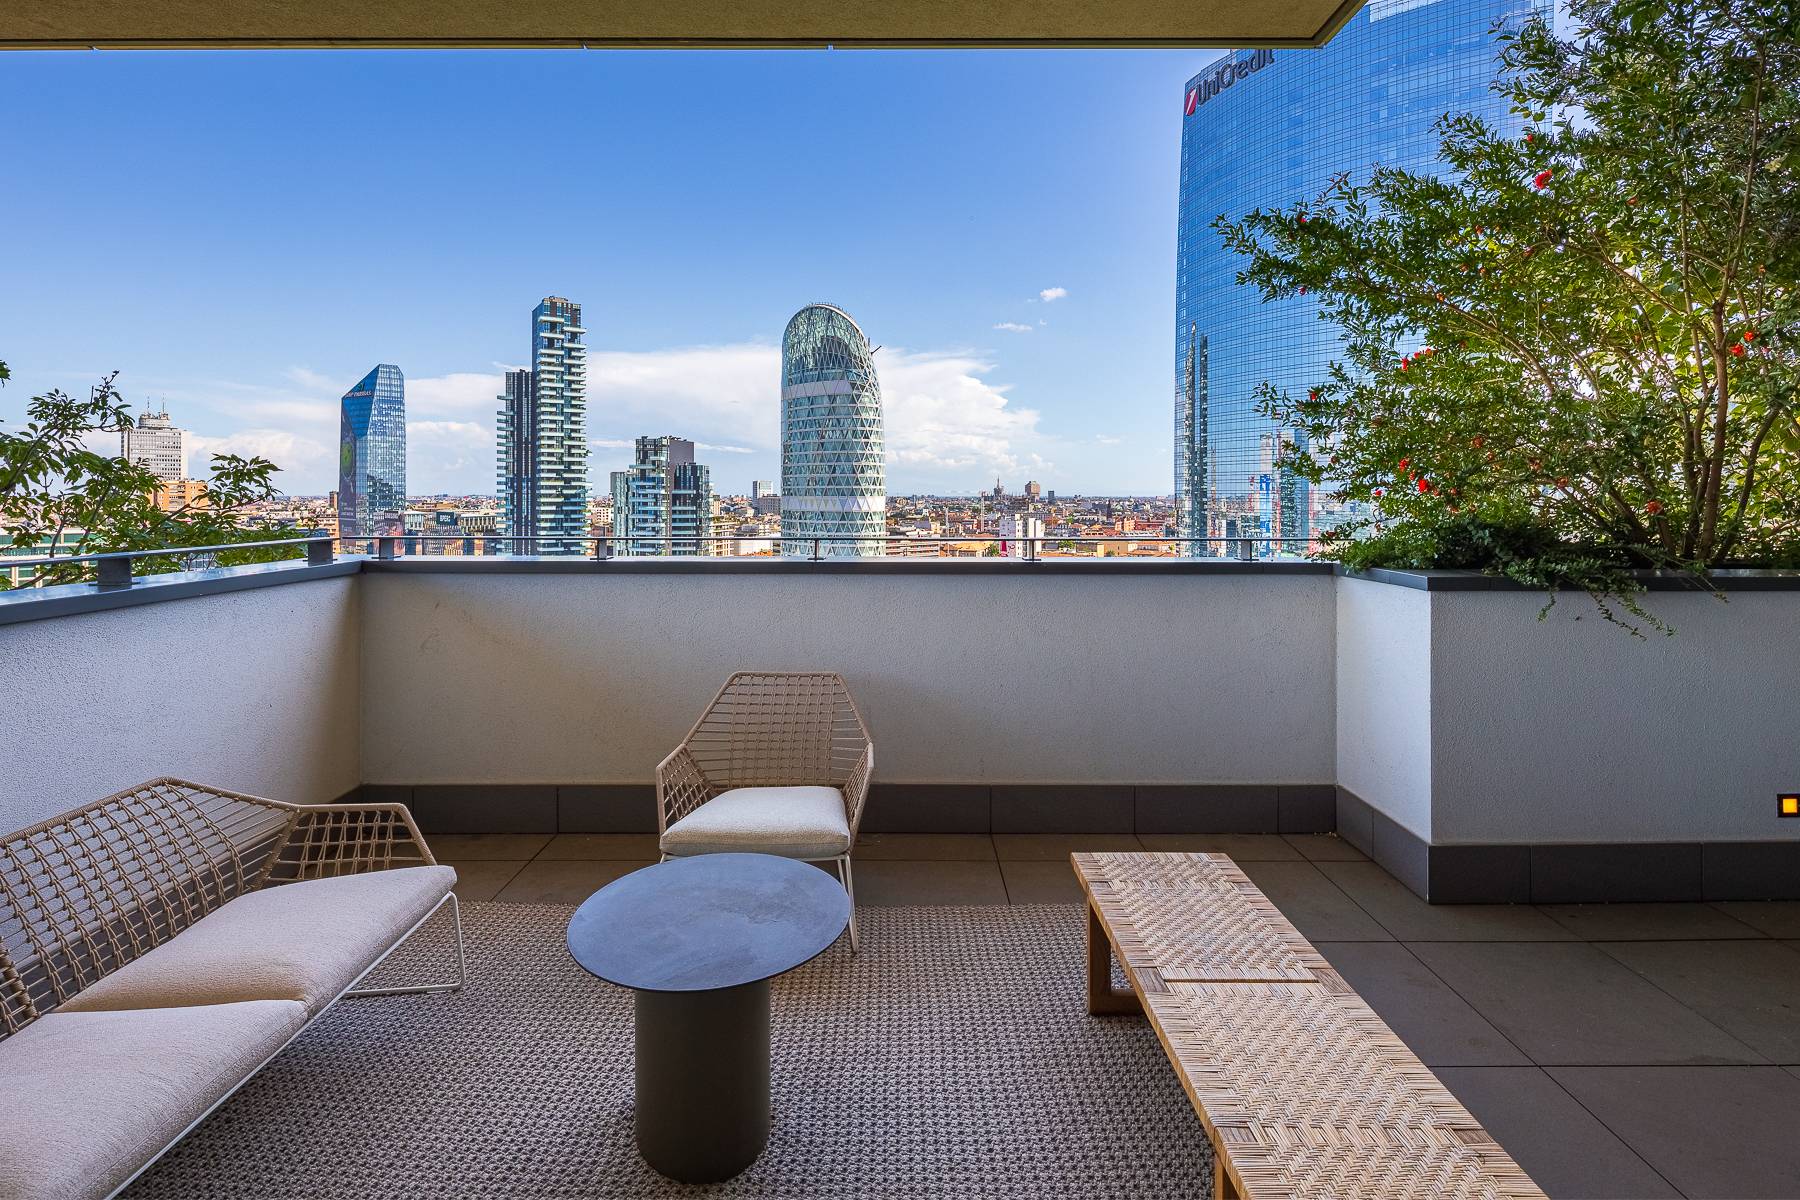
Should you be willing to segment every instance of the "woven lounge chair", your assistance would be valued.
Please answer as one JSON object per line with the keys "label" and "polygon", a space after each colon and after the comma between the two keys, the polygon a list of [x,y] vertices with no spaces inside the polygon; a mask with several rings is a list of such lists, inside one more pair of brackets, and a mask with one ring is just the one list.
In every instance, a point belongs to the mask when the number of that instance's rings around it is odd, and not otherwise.
{"label": "woven lounge chair", "polygon": [[660,846],[664,858],[722,852],[757,852],[816,862],[832,861],[853,904],[849,932],[853,952],[858,946],[850,856],[868,791],[873,762],[873,742],[841,676],[834,673],[741,672],[730,678],[683,741],[657,768]]}

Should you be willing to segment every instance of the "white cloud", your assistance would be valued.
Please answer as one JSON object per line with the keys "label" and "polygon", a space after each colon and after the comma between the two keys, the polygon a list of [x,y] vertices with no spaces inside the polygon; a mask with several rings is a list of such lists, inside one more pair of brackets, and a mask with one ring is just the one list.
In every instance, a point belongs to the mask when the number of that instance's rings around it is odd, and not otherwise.
{"label": "white cloud", "polygon": [[1068,296],[1068,290],[1063,287],[1052,287],[1041,290],[1038,295],[1040,300],[1046,303],[1050,303]]}
{"label": "white cloud", "polygon": [[1097,434],[1094,439],[1097,444],[1110,446],[1122,444],[1123,438],[1116,436],[1101,434]]}
{"label": "white cloud", "polygon": [[1033,333],[1033,326],[1014,322],[999,322],[992,327],[996,330],[1017,333]]}
{"label": "white cloud", "polygon": [[1026,466],[1041,469],[1051,466],[1035,450],[1042,440],[1037,428],[1039,412],[1011,404],[1005,387],[985,381],[994,364],[970,355],[896,352],[877,363],[883,390],[891,491],[911,490],[907,480],[922,472],[943,486],[979,486],[989,475],[1013,475]]}
{"label": "white cloud", "polygon": [[[779,349],[769,344],[744,343],[637,352],[590,350],[587,398],[591,485],[604,490],[608,471],[623,464],[638,435],[672,434],[693,440],[708,454],[736,459],[732,472],[772,479],[779,468]],[[996,473],[1009,477],[1025,469],[1048,474],[1037,410],[1012,403],[1005,386],[988,382],[995,365],[975,354],[910,352],[889,346],[875,357],[884,398],[890,491],[984,487]],[[161,381],[172,410],[195,431],[192,470],[203,471],[210,453],[262,454],[282,468],[277,485],[291,494],[320,494],[336,487],[339,396],[352,381],[294,366],[273,386],[213,380]],[[495,489],[494,422],[502,381],[498,370],[407,378],[408,486],[412,493],[490,493]],[[715,463],[715,486],[736,489],[740,482],[720,475]]]}

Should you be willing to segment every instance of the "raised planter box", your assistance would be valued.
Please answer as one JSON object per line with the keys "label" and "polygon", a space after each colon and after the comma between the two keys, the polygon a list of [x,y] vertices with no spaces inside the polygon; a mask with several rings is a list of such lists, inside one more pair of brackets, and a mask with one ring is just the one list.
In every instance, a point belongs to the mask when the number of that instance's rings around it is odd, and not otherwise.
{"label": "raised planter box", "polygon": [[1662,580],[1645,604],[1678,632],[1638,639],[1607,623],[1583,594],[1565,595],[1541,622],[1544,595],[1468,574],[1382,573],[1376,578],[1345,576],[1338,580],[1336,709],[1340,831],[1416,890],[1434,901],[1690,900],[1800,898],[1800,821],[1779,817],[1777,795],[1800,790],[1800,574],[1767,573],[1731,578],[1727,600]]}

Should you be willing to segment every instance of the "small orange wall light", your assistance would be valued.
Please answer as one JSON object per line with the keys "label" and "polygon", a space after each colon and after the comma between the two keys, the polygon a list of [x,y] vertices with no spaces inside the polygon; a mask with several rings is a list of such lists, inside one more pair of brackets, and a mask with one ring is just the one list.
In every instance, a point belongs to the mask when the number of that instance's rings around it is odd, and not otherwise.
{"label": "small orange wall light", "polygon": [[1792,793],[1778,795],[1778,816],[1785,818],[1800,818],[1800,794]]}

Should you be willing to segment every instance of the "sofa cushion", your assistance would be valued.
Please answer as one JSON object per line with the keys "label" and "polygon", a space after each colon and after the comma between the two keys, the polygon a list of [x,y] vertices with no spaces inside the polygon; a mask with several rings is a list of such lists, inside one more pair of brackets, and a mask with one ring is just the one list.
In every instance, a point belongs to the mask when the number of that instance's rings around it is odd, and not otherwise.
{"label": "sofa cushion", "polygon": [[723,852],[758,852],[800,859],[826,859],[848,852],[850,835],[842,793],[835,788],[821,786],[743,787],[722,792],[667,828],[660,841],[663,853],[678,856]]}
{"label": "sofa cushion", "polygon": [[276,885],[236,898],[155,949],[95,982],[58,1009],[73,1012],[152,1008],[276,999],[300,1001],[314,1014],[332,1001],[440,901],[456,882],[455,870],[445,866],[420,866]]}
{"label": "sofa cushion", "polygon": [[93,1013],[52,1012],[0,1043],[0,1200],[68,1200],[107,1196],[167,1146],[296,1033],[308,1018],[304,1006],[288,999],[227,1004]]}

